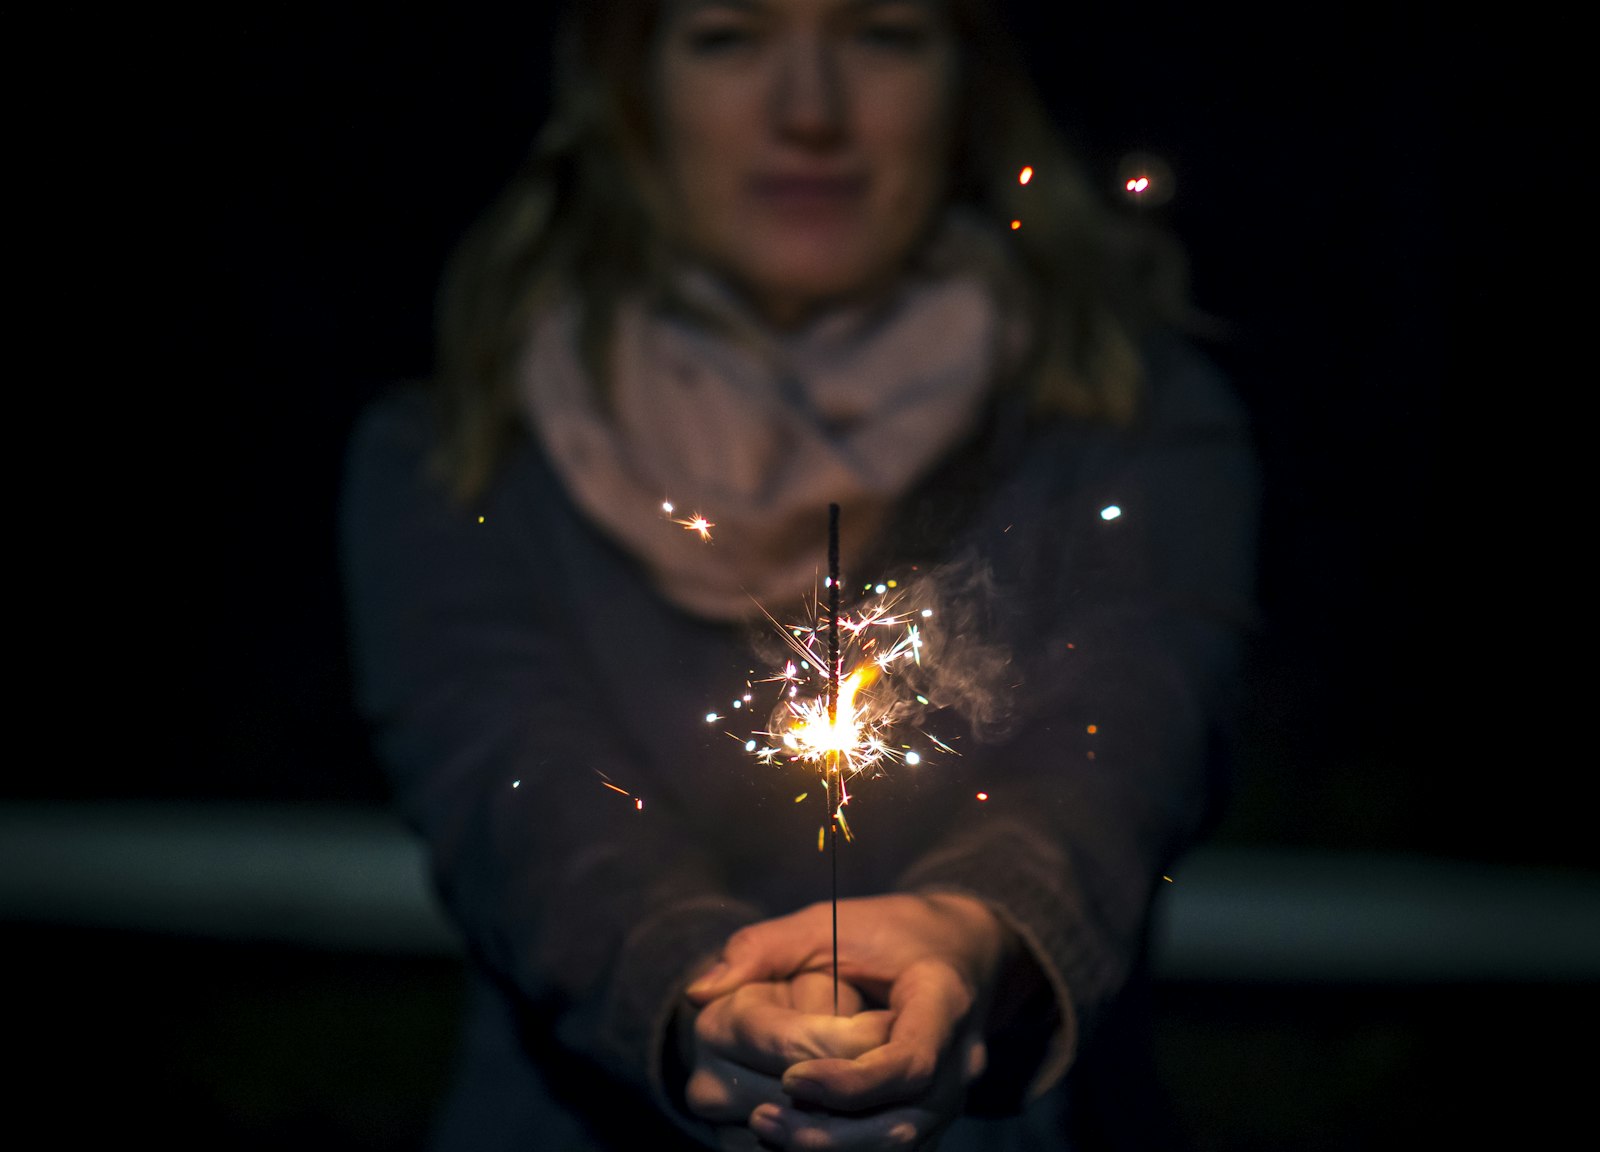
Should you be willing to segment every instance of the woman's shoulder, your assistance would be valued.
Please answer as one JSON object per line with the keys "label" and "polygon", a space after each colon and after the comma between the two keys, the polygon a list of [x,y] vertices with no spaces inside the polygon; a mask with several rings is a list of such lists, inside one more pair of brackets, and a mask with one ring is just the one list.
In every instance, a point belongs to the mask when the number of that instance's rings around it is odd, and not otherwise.
{"label": "woman's shoulder", "polygon": [[387,387],[365,406],[358,415],[351,434],[348,451],[352,464],[382,458],[406,456],[419,460],[427,455],[435,441],[435,411],[431,390],[424,382],[405,381]]}
{"label": "woman's shoulder", "polygon": [[440,451],[442,436],[436,392],[429,383],[412,381],[394,384],[370,401],[359,413],[346,444],[342,498],[347,511],[369,512],[395,516],[431,516],[454,520],[467,513],[473,519],[493,509],[501,512],[533,506],[548,509],[559,497],[558,485],[533,436],[518,437],[485,485],[469,497],[457,491]]}
{"label": "woman's shoulder", "polygon": [[341,530],[347,544],[372,536],[380,526],[412,523],[447,513],[452,500],[433,465],[437,435],[431,391],[423,384],[411,382],[390,386],[366,405],[357,416],[346,444],[340,495]]}

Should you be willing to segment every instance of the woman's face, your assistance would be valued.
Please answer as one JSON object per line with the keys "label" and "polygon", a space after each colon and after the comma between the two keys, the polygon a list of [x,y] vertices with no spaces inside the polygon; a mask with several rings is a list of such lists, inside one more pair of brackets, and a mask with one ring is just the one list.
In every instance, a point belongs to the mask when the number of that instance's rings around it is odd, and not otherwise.
{"label": "woman's face", "polygon": [[772,321],[787,325],[799,322],[820,304],[873,291],[900,267],[944,198],[957,55],[943,0],[668,0],[656,62],[659,149],[672,227],[689,248],[740,285]]}

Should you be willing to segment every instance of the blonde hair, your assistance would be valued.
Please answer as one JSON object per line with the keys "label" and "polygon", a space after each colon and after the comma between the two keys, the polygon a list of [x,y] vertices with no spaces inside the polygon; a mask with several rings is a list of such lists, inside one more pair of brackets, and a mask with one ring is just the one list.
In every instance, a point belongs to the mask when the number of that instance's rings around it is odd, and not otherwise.
{"label": "blonde hair", "polygon": [[[436,465],[459,498],[480,495],[521,430],[512,374],[534,314],[554,297],[574,294],[583,303],[580,357],[601,389],[607,380],[609,336],[617,305],[626,293],[661,292],[669,262],[654,170],[649,87],[661,0],[589,0],[571,5],[557,43],[555,108],[526,163],[461,244],[447,270],[439,295],[437,380],[442,434]],[[1142,389],[1138,339],[1153,324],[1183,323],[1187,314],[1182,258],[1175,246],[1154,231],[1108,213],[1052,125],[988,0],[950,0],[950,15],[963,54],[950,199],[996,222],[1026,281],[1033,345],[1021,378],[1035,408],[1121,424],[1135,419]],[[1034,170],[1026,186],[1018,180],[1024,166]]]}

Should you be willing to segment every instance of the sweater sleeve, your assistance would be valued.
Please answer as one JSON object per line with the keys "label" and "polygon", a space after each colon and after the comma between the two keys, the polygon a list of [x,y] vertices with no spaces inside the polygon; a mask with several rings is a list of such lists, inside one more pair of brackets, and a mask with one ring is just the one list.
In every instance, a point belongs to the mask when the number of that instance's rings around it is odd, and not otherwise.
{"label": "sweater sleeve", "polygon": [[564,533],[580,530],[544,478],[497,486],[481,508],[463,509],[427,474],[428,406],[420,392],[392,399],[368,412],[352,441],[340,521],[359,695],[403,814],[428,843],[437,889],[471,952],[490,974],[553,1024],[563,1046],[652,1095],[670,1115],[659,1068],[671,1007],[697,962],[717,951],[730,932],[757,916],[725,895],[716,866],[663,810],[640,811],[623,792],[632,779],[630,750],[604,716],[584,652],[570,637],[575,605],[562,595],[549,558]]}
{"label": "sweater sleeve", "polygon": [[1083,1034],[1124,984],[1140,948],[1157,883],[1214,818],[1227,785],[1219,749],[1225,745],[1243,636],[1251,624],[1258,492],[1254,456],[1242,412],[1214,372],[1187,348],[1156,348],[1150,365],[1158,386],[1146,424],[1130,433],[1076,430],[1032,454],[1040,470],[1003,493],[979,551],[998,559],[1012,617],[1002,630],[1013,639],[1012,675],[1017,717],[1002,734],[965,755],[979,761],[987,796],[980,818],[966,820],[903,873],[904,887],[959,891],[982,898],[1023,941],[1054,992],[1060,1022],[1031,1083],[1040,1092],[1067,1069]]}

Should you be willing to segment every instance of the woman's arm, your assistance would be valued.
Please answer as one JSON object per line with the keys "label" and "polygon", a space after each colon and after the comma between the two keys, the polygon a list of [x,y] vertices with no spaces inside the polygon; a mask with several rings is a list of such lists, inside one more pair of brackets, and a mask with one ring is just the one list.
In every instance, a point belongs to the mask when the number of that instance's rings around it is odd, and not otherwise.
{"label": "woman's arm", "polygon": [[1255,539],[1259,499],[1254,452],[1242,410],[1211,367],[1181,341],[1162,341],[1148,349],[1151,400],[1143,423],[1131,430],[1069,428],[1036,444],[1009,490],[997,500],[978,551],[992,558],[1000,584],[1015,590],[1003,628],[1012,639],[1017,719],[980,753],[988,799],[900,878],[905,888],[964,892],[985,902],[1039,961],[1061,1004],[1064,1025],[1038,1082],[1056,1075],[1130,973],[1160,879],[1216,818],[1228,786],[1223,750],[1231,730],[1244,635],[1254,624]]}
{"label": "woman's arm", "polygon": [[665,1107],[659,1065],[671,1005],[696,966],[756,911],[727,897],[713,852],[684,830],[670,803],[654,801],[643,811],[604,783],[637,787],[640,765],[595,696],[588,658],[572,626],[576,612],[553,562],[561,533],[576,530],[546,473],[514,476],[476,510],[462,509],[427,472],[427,401],[414,393],[369,412],[353,442],[341,517],[361,708],[373,724],[400,808],[429,844],[438,890],[472,953],[499,981],[554,1020],[562,1043],[617,1075],[652,1089]]}

